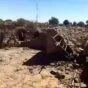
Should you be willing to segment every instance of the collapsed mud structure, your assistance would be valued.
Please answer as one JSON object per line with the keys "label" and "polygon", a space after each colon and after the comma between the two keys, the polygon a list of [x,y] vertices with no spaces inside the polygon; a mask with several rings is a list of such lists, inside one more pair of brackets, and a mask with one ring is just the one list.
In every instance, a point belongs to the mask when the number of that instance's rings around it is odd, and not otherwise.
{"label": "collapsed mud structure", "polygon": [[[47,54],[50,54],[58,52],[58,54],[64,53],[68,55],[72,55],[74,53],[72,52],[81,53],[79,54],[83,53],[84,50],[87,54],[88,50],[87,47],[88,43],[87,41],[88,39],[84,39],[86,38],[85,37],[87,38],[87,35],[84,35],[84,34],[86,31],[81,29],[77,29],[77,33],[75,29],[71,28],[67,30],[67,29],[62,27],[61,29],[61,27],[55,28],[40,29],[40,28],[33,29],[29,28],[26,29],[25,27],[17,27],[17,28],[9,30],[8,29],[0,30],[0,45],[5,46],[3,45],[8,46],[22,46],[26,47],[26,46],[30,48],[41,50]],[[76,52],[79,47],[80,51],[83,51],[81,52]],[[84,33],[79,35],[79,33],[83,32],[81,33]],[[82,35],[83,36],[79,36],[81,35]],[[75,49],[76,47],[76,51]],[[68,37],[70,38],[67,38]],[[77,38],[74,38],[75,37]],[[80,39],[81,38],[83,39]]]}
{"label": "collapsed mud structure", "polygon": [[72,54],[72,50],[71,49],[68,45],[66,41],[62,36],[63,35],[59,35],[61,34],[55,30],[57,29],[37,29],[33,30],[29,29],[30,30],[25,30],[25,28],[17,28],[17,30],[15,31],[9,32],[8,34],[3,32],[3,34],[1,31],[0,36],[0,43],[2,44],[6,44],[8,47],[8,45],[13,46],[19,46],[19,41],[20,43],[20,44],[25,43],[25,46],[27,42],[28,43],[28,47],[35,49],[37,49],[41,50],[46,53],[49,54],[56,53],[56,52],[60,53],[64,53],[68,55]]}
{"label": "collapsed mud structure", "polygon": [[[83,41],[83,45],[85,46],[81,47],[81,48],[80,52],[77,52],[76,52],[78,50],[75,50],[75,46],[74,48],[75,45],[79,47],[79,46],[74,43],[74,41],[77,42],[74,38],[71,38],[71,35],[73,36],[75,35],[71,34],[72,35],[69,34],[71,30],[69,29],[67,33],[65,31],[67,30],[62,31],[64,30],[60,28],[55,28],[39,29],[41,28],[31,29],[32,28],[27,29],[24,27],[18,27],[12,30],[7,30],[7,29],[2,31],[1,29],[0,34],[0,43],[1,47],[6,46],[11,46],[9,47],[17,46],[15,47],[22,46],[27,47],[35,49],[40,50],[47,54],[53,54],[57,53],[61,55],[62,54],[68,56],[68,57],[73,55],[74,53],[75,51],[77,55],[78,53],[78,57],[82,57],[85,53],[87,57],[88,48],[87,50],[88,45],[87,41],[85,41],[85,45]],[[61,33],[65,33],[67,35],[65,35]],[[69,36],[69,39],[66,37]],[[73,29],[72,29],[73,31],[75,30]],[[77,39],[80,40],[82,39]],[[77,36],[76,34],[75,36]],[[82,40],[84,40],[83,38]],[[82,45],[81,43],[80,45]]]}
{"label": "collapsed mud structure", "polygon": [[[88,65],[88,43],[87,41],[88,39],[86,39],[88,35],[87,36],[88,31],[87,33],[84,29],[76,29],[78,28],[73,29],[63,28],[64,29],[59,28],[55,28],[39,29],[30,29],[32,28],[27,29],[23,27],[18,27],[18,28],[8,31],[10,30],[1,30],[0,33],[0,46],[3,47],[8,47],[6,46],[12,47],[17,46],[15,47],[25,46],[23,47],[28,47],[34,49],[40,50],[45,53],[42,55],[40,51],[37,55],[34,55],[30,60],[29,58],[30,54],[29,54],[30,52],[25,51],[29,56],[27,57],[28,59],[29,60],[24,63],[28,62],[28,66],[31,68],[29,69],[31,73],[31,71],[30,69],[34,70],[34,73],[36,73],[35,69],[33,67],[34,64],[36,68],[38,64],[38,70],[40,65],[40,69],[39,73],[41,73],[42,65],[44,69],[45,70],[49,64],[50,73],[55,76],[58,80],[60,80],[61,76],[63,80],[65,76],[66,78],[65,71],[67,75],[69,70],[70,75],[74,78],[71,79],[74,80],[78,77],[74,76],[76,73],[78,74],[79,70],[78,68],[81,67],[80,69],[82,69],[82,73],[80,75],[80,79],[87,84],[88,84]],[[56,53],[55,55],[56,52],[59,55],[64,55],[68,58],[65,58],[65,60],[70,57],[70,59],[72,55],[74,57],[73,59],[77,61],[75,62],[69,62],[70,63],[69,65],[66,63],[69,63],[65,61],[60,62],[59,59],[60,59],[58,56],[58,61],[52,60],[51,59],[53,58],[47,57],[46,56],[47,54],[52,56],[52,53],[55,57]],[[64,74],[59,74],[58,70],[59,71],[64,72]],[[21,53],[21,55],[24,57],[25,54],[22,53],[23,51]],[[72,83],[66,83],[69,85],[69,84],[73,85],[73,81]],[[73,87],[66,87],[69,88],[75,88]],[[29,63],[33,64],[29,66]],[[17,60],[19,61],[19,59],[15,58]],[[14,63],[13,59],[9,59],[13,61]],[[62,68],[61,70],[60,66],[62,66]],[[19,67],[16,64],[17,68]],[[77,71],[77,72],[74,69],[74,67]],[[70,73],[73,72],[73,75]],[[19,51],[19,49],[17,48],[18,50],[16,51]],[[7,61],[7,57],[6,55],[6,59]],[[47,61],[47,65],[45,65],[46,63]],[[81,83],[79,80],[79,84]],[[36,51],[32,52],[35,53],[35,52]],[[19,53],[15,54],[18,55],[18,54]],[[36,62],[37,64],[37,65],[35,64]],[[51,69],[54,68],[54,70]],[[65,70],[63,70],[64,67]],[[82,32],[83,34],[80,33]],[[24,50],[23,48],[21,49]],[[13,50],[12,48],[12,50],[11,53]],[[75,56],[76,53],[76,58]],[[20,54],[19,57],[20,59]],[[22,63],[23,65],[23,60]],[[11,58],[13,58],[12,56]],[[67,82],[67,80],[65,81]],[[70,82],[70,80],[68,81]],[[81,88],[80,86],[79,88]],[[67,35],[64,35],[65,34]],[[67,38],[68,37],[70,38]],[[8,50],[7,51],[8,53]],[[65,64],[67,65],[64,65]],[[76,81],[77,83],[77,80]]]}
{"label": "collapsed mud structure", "polygon": [[32,36],[33,36],[31,40],[30,41],[29,46],[32,48],[41,50],[46,53],[49,54],[57,53],[57,51],[60,55],[61,54],[63,53],[68,55],[72,54],[72,50],[71,49],[68,45],[66,41],[62,36],[63,35],[61,35],[54,29],[41,29],[43,30],[38,30],[35,32],[34,32]]}

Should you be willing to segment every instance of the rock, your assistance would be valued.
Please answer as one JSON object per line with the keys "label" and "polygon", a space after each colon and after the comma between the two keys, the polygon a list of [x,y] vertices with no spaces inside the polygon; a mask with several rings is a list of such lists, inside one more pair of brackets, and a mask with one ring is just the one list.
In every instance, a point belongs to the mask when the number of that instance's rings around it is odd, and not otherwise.
{"label": "rock", "polygon": [[73,64],[68,64],[68,67],[72,68],[73,66]]}
{"label": "rock", "polygon": [[69,74],[69,71],[66,71],[65,74]]}
{"label": "rock", "polygon": [[51,71],[50,73],[56,77],[56,78],[60,79],[64,79],[65,77],[66,76],[57,72]]}
{"label": "rock", "polygon": [[55,63],[50,63],[51,66],[55,66]]}
{"label": "rock", "polygon": [[87,88],[87,85],[83,83],[74,83],[75,87],[80,88]]}
{"label": "rock", "polygon": [[75,87],[76,87],[80,88],[80,84],[78,83],[74,83]]}
{"label": "rock", "polygon": [[33,74],[35,75],[39,74],[40,70],[41,69],[35,68],[37,69],[33,69]]}
{"label": "rock", "polygon": [[82,88],[87,88],[87,85],[83,83],[75,83],[75,85],[74,83],[75,87]]}
{"label": "rock", "polygon": [[73,69],[75,69],[79,68],[79,64],[75,63],[73,65]]}
{"label": "rock", "polygon": [[74,81],[75,83],[79,83],[79,79],[77,78],[75,78]]}
{"label": "rock", "polygon": [[44,69],[41,71],[41,74],[42,78],[51,77],[52,76],[48,70]]}
{"label": "rock", "polygon": [[0,62],[3,62],[3,59],[0,59]]}
{"label": "rock", "polygon": [[81,88],[87,88],[87,85],[83,83],[81,83]]}
{"label": "rock", "polygon": [[59,62],[58,61],[57,65],[60,66],[63,64]]}

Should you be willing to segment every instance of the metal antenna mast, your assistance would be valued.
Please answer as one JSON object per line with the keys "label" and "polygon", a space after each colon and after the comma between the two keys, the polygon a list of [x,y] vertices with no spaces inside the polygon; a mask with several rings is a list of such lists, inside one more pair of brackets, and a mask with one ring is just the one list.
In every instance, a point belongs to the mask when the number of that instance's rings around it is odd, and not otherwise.
{"label": "metal antenna mast", "polygon": [[36,0],[36,23],[38,23],[38,9],[39,11],[38,6],[38,0]]}

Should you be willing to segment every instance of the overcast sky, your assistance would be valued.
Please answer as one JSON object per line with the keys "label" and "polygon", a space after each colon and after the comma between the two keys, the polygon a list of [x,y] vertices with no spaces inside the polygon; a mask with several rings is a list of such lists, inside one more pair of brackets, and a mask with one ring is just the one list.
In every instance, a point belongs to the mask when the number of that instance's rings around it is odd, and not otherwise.
{"label": "overcast sky", "polygon": [[23,18],[34,21],[36,20],[36,2],[38,2],[38,20],[41,22],[49,21],[47,20],[52,17],[57,17],[61,23],[62,21],[63,23],[63,20],[67,19],[71,21],[84,21],[88,20],[88,0],[0,0],[0,18],[3,19],[10,19],[15,20],[19,18]]}

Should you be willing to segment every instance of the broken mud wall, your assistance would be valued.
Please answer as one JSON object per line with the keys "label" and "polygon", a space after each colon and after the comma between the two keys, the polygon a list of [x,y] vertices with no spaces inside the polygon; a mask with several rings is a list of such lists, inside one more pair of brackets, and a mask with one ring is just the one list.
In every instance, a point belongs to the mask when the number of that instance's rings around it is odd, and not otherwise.
{"label": "broken mud wall", "polygon": [[47,45],[46,41],[47,42],[46,34],[44,33],[38,33],[40,34],[36,37],[35,37],[30,41],[29,46],[30,47],[35,49],[44,50],[46,49],[46,43]]}

